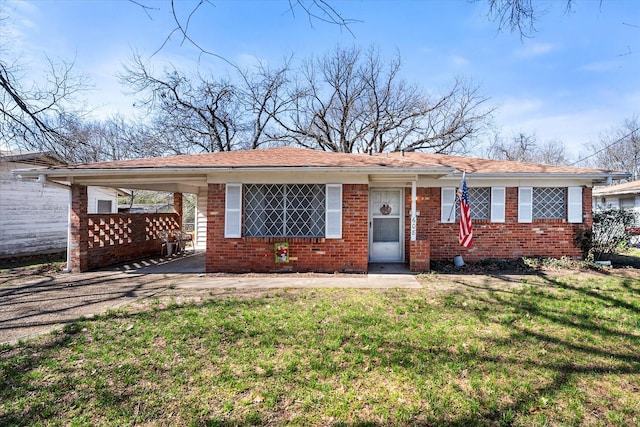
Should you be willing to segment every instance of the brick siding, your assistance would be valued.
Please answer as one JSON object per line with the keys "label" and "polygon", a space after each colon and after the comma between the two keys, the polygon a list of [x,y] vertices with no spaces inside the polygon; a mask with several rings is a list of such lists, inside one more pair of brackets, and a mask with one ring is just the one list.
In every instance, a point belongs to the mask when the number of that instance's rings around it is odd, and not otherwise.
{"label": "brick siding", "polygon": [[[207,214],[207,239],[206,272],[303,272],[307,271],[326,272],[366,272],[368,267],[368,185],[343,184],[342,239],[308,238],[240,238],[224,239],[224,230],[225,184],[209,184]],[[274,246],[275,242],[289,242],[289,263],[275,263]]]}
{"label": "brick siding", "polygon": [[[492,223],[487,220],[474,220],[474,245],[467,250],[458,244],[458,223],[440,223],[441,188],[417,188],[417,210],[421,212],[417,222],[417,241],[410,242],[410,189],[405,189],[405,257],[412,271],[427,271],[431,261],[452,260],[455,255],[462,255],[466,261],[476,261],[489,258],[500,259],[515,259],[526,256],[564,257],[582,257],[581,248],[575,242],[576,235],[592,227],[592,188],[583,188],[583,224],[574,224],[561,220],[535,220],[531,223],[517,223],[518,188],[508,186],[506,193],[505,223]],[[206,272],[366,272],[368,268],[368,205],[369,187],[365,184],[343,184],[342,239],[308,238],[224,238],[225,184],[209,184],[207,204],[207,241]],[[71,271],[83,271],[121,262],[159,254],[162,242],[157,235],[158,230],[180,229],[180,216],[176,214],[87,214],[87,187],[72,184],[71,238],[70,245]],[[289,263],[275,263],[274,243],[289,242]],[[181,198],[174,201],[179,208]]]}
{"label": "brick siding", "polygon": [[173,211],[179,215],[182,219],[183,213],[183,194],[181,193],[174,193],[173,196]]}
{"label": "brick siding", "polygon": [[71,239],[70,244],[71,253],[69,269],[75,272],[90,270],[122,262],[134,260],[161,254],[162,241],[158,236],[159,231],[180,229],[180,216],[174,213],[134,214],[87,214],[87,186],[72,185]]}
{"label": "brick siding", "polygon": [[430,271],[431,250],[430,246],[431,242],[427,239],[417,240],[413,241],[410,241],[409,246],[408,259],[410,271],[415,272]]}
{"label": "brick siding", "polygon": [[[535,220],[531,223],[518,223],[518,187],[508,187],[506,190],[505,223],[493,223],[488,220],[472,220],[473,224],[474,238],[472,247],[468,249],[461,246],[458,241],[459,223],[441,223],[441,188],[417,188],[417,210],[421,212],[417,222],[417,240],[428,240],[430,248],[430,259],[440,261],[446,260],[451,261],[455,255],[461,255],[465,260],[474,261],[491,258],[496,259],[513,259],[538,256],[557,258],[565,256],[577,258],[582,257],[582,250],[575,241],[577,234],[592,227],[592,188],[583,188],[583,223],[569,223],[565,220]],[[406,243],[406,253],[412,254],[411,244],[408,237]],[[406,206],[410,206],[410,189],[406,189]],[[407,217],[406,224],[410,222],[407,208]],[[406,235],[410,236],[407,229]]]}

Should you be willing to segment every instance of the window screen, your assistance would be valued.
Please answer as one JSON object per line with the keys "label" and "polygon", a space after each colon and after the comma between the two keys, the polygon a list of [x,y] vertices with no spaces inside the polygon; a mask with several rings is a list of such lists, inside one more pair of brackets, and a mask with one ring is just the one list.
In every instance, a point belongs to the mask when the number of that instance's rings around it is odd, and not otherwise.
{"label": "window screen", "polygon": [[326,186],[317,184],[249,184],[244,186],[244,200],[245,208],[244,235],[250,237],[323,237],[325,232],[325,210]]}

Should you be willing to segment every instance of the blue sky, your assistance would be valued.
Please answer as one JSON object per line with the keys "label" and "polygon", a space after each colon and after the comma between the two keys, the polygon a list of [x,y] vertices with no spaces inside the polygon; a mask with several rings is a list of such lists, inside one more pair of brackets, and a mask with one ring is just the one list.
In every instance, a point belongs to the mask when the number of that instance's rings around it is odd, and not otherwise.
{"label": "blue sky", "polygon": [[[276,65],[292,54],[297,60],[327,52],[338,46],[378,47],[383,56],[391,56],[398,52],[402,59],[402,77],[436,94],[445,90],[456,76],[471,79],[496,108],[494,124],[507,139],[521,132],[536,134],[539,142],[558,141],[564,143],[569,153],[576,159],[587,154],[586,146],[598,140],[601,133],[620,125],[624,119],[640,114],[640,1],[629,0],[577,0],[571,13],[565,13],[563,1],[536,1],[544,13],[536,24],[537,32],[525,39],[508,31],[498,32],[497,23],[487,20],[487,0],[368,1],[357,0],[329,2],[345,17],[359,20],[350,25],[351,33],[333,25],[310,21],[301,9],[291,13],[288,0],[249,1],[212,0],[212,4],[204,4],[192,20],[190,35],[203,47],[239,65],[247,65],[258,59]],[[85,98],[98,118],[115,113],[129,114],[134,100],[118,82],[116,77],[134,49],[147,57],[160,47],[173,27],[168,0],[137,0],[153,8],[146,12],[134,3],[125,0],[93,1],[38,0],[30,2],[5,0],[2,13],[11,18],[3,24],[1,37],[11,41],[9,54],[20,57],[25,69],[25,79],[36,81],[44,76],[45,54],[53,59],[75,60],[75,71],[89,76],[95,87]],[[151,60],[157,71],[169,63],[184,69],[198,69],[217,75],[226,73],[225,62],[199,54],[191,45],[180,45],[176,36]],[[183,1],[178,3],[183,14],[191,9],[197,2]]]}

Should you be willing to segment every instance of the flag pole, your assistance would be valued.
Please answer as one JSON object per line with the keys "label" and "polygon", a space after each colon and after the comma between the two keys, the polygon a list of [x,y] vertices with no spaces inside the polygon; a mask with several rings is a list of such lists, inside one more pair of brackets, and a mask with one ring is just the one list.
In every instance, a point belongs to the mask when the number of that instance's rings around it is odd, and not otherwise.
{"label": "flag pole", "polygon": [[463,171],[458,197],[460,202],[460,222],[459,241],[462,246],[466,248],[471,247],[473,239],[473,229],[469,203],[468,188],[466,182],[466,171]]}

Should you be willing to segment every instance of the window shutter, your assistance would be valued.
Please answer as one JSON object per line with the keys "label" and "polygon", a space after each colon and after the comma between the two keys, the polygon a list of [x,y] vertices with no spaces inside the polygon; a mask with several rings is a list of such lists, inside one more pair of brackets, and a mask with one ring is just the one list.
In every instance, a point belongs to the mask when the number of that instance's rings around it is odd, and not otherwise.
{"label": "window shutter", "polygon": [[582,187],[569,187],[568,190],[567,209],[568,207],[567,218],[568,222],[573,223],[583,223],[582,202]]}
{"label": "window shutter", "polygon": [[242,214],[242,184],[226,184],[225,213],[225,238],[241,238]]}
{"label": "window shutter", "polygon": [[456,189],[453,187],[442,187],[441,190],[441,223],[454,223],[456,220],[455,210],[454,207],[456,195]]}
{"label": "window shutter", "polygon": [[505,187],[491,187],[491,222],[505,222]]}
{"label": "window shutter", "polygon": [[518,196],[518,222],[524,223],[528,223],[532,222],[532,209],[533,187],[519,187]]}
{"label": "window shutter", "polygon": [[325,219],[326,221],[325,238],[342,238],[342,184],[326,184],[326,215]]}

